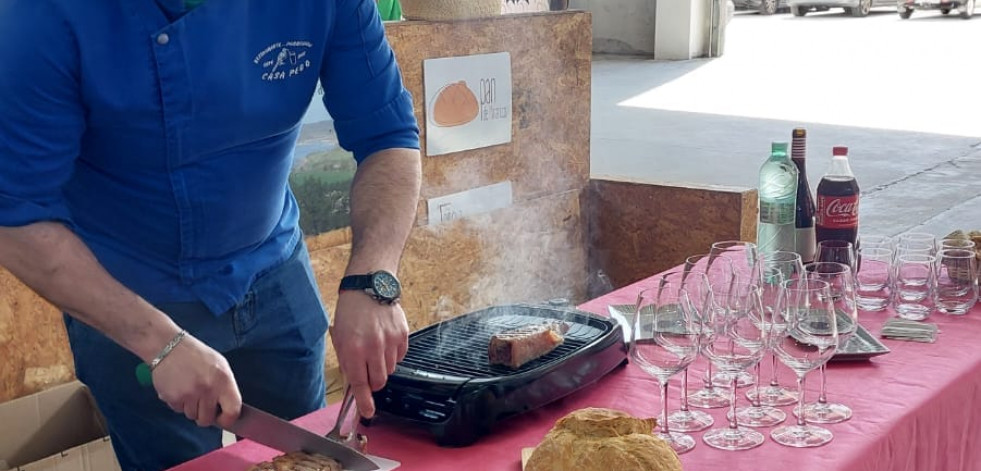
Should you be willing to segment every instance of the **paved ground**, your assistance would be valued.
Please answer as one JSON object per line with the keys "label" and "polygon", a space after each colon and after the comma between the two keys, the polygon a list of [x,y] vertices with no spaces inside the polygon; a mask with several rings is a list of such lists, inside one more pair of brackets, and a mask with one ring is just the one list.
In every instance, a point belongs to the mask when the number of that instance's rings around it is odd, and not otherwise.
{"label": "paved ground", "polygon": [[910,20],[900,20],[894,11],[885,10],[864,18],[852,18],[835,11],[803,17],[738,14],[729,25],[725,56],[719,59],[676,62],[597,58],[593,71],[592,174],[597,175],[625,175],[657,181],[756,186],[758,165],[766,158],[771,139],[788,139],[793,126],[802,125],[809,129],[809,176],[814,188],[825,170],[833,144],[851,147],[852,165],[863,191],[861,222],[864,232],[894,234],[916,228],[944,234],[955,228],[981,228],[981,67],[976,60],[981,49],[981,15],[967,21],[930,12],[918,13]]}

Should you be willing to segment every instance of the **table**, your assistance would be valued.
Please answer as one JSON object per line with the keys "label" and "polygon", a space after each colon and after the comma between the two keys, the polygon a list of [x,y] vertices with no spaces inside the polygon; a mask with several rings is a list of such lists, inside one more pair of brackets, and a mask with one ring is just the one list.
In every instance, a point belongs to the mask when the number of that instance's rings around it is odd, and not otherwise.
{"label": "table", "polygon": [[[854,417],[845,423],[829,425],[836,438],[826,446],[810,449],[790,449],[768,440],[759,448],[734,453],[710,448],[701,441],[702,432],[694,433],[696,448],[680,457],[685,470],[824,471],[981,471],[981,304],[966,316],[952,317],[934,313],[930,320],[942,329],[936,344],[883,340],[892,352],[865,362],[829,364],[828,373],[829,400],[845,402],[854,409]],[[630,364],[620,367],[595,384],[537,410],[500,423],[493,433],[466,448],[439,448],[425,432],[380,425],[365,428],[371,453],[402,462],[401,470],[468,470],[519,470],[521,448],[536,446],[558,418],[573,410],[585,407],[607,407],[623,410],[638,416],[657,416],[660,410],[659,392],[654,379]],[[173,471],[240,471],[280,453],[249,441],[242,441],[177,467]],[[646,279],[579,306],[583,310],[605,315],[610,304],[633,304],[639,291],[651,283]],[[331,427],[339,409],[337,404],[294,421],[298,424],[319,433],[326,433]],[[875,335],[890,312],[862,313],[859,321]],[[697,387],[705,364],[701,358],[692,368],[692,388]],[[676,408],[679,389],[676,378],[672,380],[669,402]],[[711,410],[718,426],[725,426],[724,409]],[[808,398],[816,398],[817,374],[808,384]],[[792,375],[783,366],[782,383],[791,385]]]}

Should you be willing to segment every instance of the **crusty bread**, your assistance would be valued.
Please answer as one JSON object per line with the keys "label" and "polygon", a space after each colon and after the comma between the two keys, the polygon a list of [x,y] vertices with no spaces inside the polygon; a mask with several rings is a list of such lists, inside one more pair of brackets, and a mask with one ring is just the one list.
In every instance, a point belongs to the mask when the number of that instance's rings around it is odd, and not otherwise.
{"label": "crusty bread", "polygon": [[341,471],[342,467],[338,462],[330,458],[317,454],[308,454],[300,452],[293,452],[276,457],[270,462],[259,463],[248,471]]}
{"label": "crusty bread", "polygon": [[655,419],[637,419],[623,412],[609,409],[588,408],[575,411],[558,420],[531,456],[525,471],[682,471],[681,464],[676,453],[662,440],[652,435],[657,423]]}

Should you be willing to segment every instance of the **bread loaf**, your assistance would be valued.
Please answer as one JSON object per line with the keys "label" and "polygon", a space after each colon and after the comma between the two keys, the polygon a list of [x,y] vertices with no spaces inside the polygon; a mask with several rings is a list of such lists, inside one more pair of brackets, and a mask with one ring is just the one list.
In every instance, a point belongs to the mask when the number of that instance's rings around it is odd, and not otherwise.
{"label": "bread loaf", "polygon": [[662,440],[652,434],[657,424],[655,419],[637,419],[624,412],[609,409],[587,408],[575,411],[558,420],[532,455],[527,464],[526,471],[682,471],[681,464],[676,453]]}

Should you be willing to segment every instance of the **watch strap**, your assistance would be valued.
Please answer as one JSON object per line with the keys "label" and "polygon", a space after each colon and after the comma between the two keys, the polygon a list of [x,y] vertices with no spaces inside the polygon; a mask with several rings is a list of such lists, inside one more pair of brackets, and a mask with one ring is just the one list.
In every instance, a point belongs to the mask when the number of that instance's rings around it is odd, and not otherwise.
{"label": "watch strap", "polygon": [[372,287],[372,274],[364,274],[360,275],[349,275],[342,278],[339,289],[342,290],[364,290]]}

